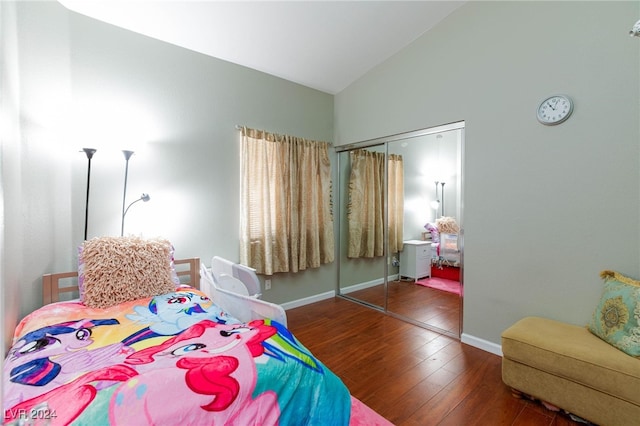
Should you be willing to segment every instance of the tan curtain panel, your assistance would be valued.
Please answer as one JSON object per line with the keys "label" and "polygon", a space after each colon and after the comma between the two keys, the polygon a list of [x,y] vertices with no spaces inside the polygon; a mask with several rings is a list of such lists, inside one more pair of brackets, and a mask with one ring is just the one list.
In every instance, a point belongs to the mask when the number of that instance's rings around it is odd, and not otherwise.
{"label": "tan curtain panel", "polygon": [[[363,150],[355,150],[350,152],[350,158],[351,168],[349,186],[348,225],[348,244],[347,257],[352,258],[364,257],[369,258],[384,255],[384,205],[385,201],[384,190],[385,154]],[[403,230],[404,200],[403,163],[401,155],[390,155],[388,165],[388,184],[389,244],[389,252],[396,252],[401,250],[403,246]]]}
{"label": "tan curtain panel", "polygon": [[328,152],[328,143],[307,140],[291,136],[273,134],[258,130],[241,128],[241,225],[240,262],[254,268],[259,273],[269,275],[279,272],[295,272],[316,267],[334,261],[334,240],[333,227],[331,167]]}
{"label": "tan curtain panel", "polygon": [[404,192],[404,175],[403,160],[402,155],[390,154],[388,164],[388,197],[389,201],[388,205],[389,223],[389,252],[394,253],[402,251],[403,247]]}

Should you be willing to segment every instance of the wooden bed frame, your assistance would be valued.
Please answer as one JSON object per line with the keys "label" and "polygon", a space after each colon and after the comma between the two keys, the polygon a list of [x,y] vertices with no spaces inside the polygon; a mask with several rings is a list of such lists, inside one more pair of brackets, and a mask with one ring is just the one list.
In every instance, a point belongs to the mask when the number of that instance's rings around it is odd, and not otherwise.
{"label": "wooden bed frame", "polygon": [[[78,291],[77,279],[73,284],[66,286],[60,286],[60,280],[72,278],[77,278],[79,272],[76,271],[72,272],[68,272],[49,274],[43,275],[42,281],[43,287],[42,289],[43,305],[59,301],[61,293],[70,293]],[[183,283],[199,289],[200,275],[200,258],[188,258],[174,261],[178,277],[187,276],[189,281],[180,281]]]}

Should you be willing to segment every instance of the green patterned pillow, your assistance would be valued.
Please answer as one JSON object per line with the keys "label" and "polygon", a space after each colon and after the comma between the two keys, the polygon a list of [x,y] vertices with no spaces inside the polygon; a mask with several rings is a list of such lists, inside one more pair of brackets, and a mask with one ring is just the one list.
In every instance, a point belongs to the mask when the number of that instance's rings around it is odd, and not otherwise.
{"label": "green patterned pillow", "polygon": [[628,354],[635,357],[640,357],[640,282],[624,276],[616,272],[605,270],[600,274],[604,281],[604,287],[601,299],[593,314],[592,319],[588,327],[593,334]]}

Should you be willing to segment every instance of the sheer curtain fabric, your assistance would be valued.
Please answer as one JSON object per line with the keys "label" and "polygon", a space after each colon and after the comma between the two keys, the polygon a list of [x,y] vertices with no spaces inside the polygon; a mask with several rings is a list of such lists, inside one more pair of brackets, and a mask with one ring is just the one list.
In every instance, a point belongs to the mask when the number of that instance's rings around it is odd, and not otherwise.
{"label": "sheer curtain fabric", "polygon": [[241,225],[240,262],[255,269],[260,274],[271,275],[278,272],[296,272],[334,261],[334,238],[333,227],[331,167],[328,152],[329,144],[286,135],[278,135],[259,130],[241,128]]}

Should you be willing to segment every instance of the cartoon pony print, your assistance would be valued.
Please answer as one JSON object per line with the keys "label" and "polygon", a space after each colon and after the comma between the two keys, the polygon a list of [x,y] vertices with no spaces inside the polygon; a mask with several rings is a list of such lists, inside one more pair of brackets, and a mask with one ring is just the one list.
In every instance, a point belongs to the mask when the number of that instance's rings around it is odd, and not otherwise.
{"label": "cartoon pony print", "polygon": [[147,306],[134,306],[135,313],[126,315],[128,319],[139,322],[149,324],[149,326],[123,340],[125,344],[129,345],[151,337],[175,335],[195,324],[205,319],[211,320],[220,323],[237,323],[238,321],[229,316],[215,305],[211,301],[207,296],[188,290],[179,290],[175,292],[153,297]]}
{"label": "cartoon pony print", "polygon": [[44,327],[28,333],[21,338],[10,350],[3,366],[4,376],[7,380],[4,390],[4,405],[5,409],[25,400],[71,381],[89,371],[122,362],[133,350],[120,343],[114,344],[91,350],[85,349],[93,343],[91,336],[93,327],[119,324],[116,319],[83,320],[66,322]]}
{"label": "cartoon pony print", "polygon": [[21,402],[13,407],[4,410],[4,422],[17,421],[10,424],[23,424],[25,414],[44,409],[46,415],[50,414],[52,418],[27,424],[46,424],[51,426],[68,425],[81,415],[86,408],[94,401],[98,392],[100,385],[107,386],[119,382],[123,382],[138,374],[133,368],[123,365],[114,365],[86,373],[70,382],[27,400]]}
{"label": "cartoon pony print", "polygon": [[[257,372],[253,358],[261,356],[264,352],[262,342],[275,334],[276,330],[260,320],[238,325],[222,325],[209,320],[204,320],[157,346],[143,349],[127,357],[124,363],[135,366],[139,374],[123,384],[113,393],[110,405],[109,419],[110,425],[125,425],[131,422],[130,412],[142,416],[139,421],[146,424],[159,424],[169,419],[176,424],[223,424],[227,425],[276,424],[280,413],[276,394],[272,391],[263,392],[255,398],[252,397],[257,379]],[[175,395],[184,395],[176,405]],[[166,386],[171,386],[172,392],[166,392]]]}

